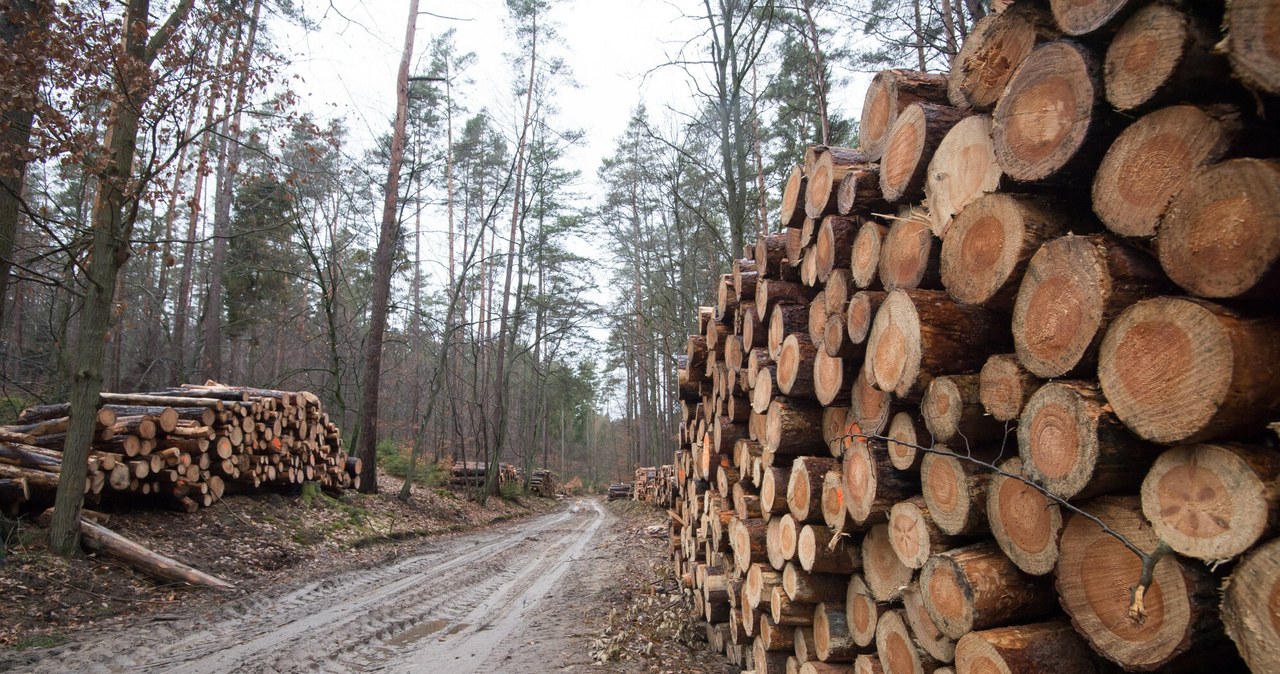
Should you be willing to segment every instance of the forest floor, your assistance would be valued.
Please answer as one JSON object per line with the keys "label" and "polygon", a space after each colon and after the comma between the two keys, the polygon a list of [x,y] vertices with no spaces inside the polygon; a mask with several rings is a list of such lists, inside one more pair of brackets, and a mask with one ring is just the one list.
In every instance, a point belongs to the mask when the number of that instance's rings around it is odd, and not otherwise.
{"label": "forest floor", "polygon": [[628,672],[734,672],[702,646],[667,564],[664,513],[630,502],[604,504],[594,499],[521,499],[520,504],[493,498],[485,509],[445,490],[417,489],[411,505],[394,499],[400,483],[383,475],[381,495],[345,494],[341,499],[238,495],[192,515],[147,511],[113,515],[108,526],[156,550],[238,584],[231,593],[158,584],[110,561],[91,558],[66,561],[50,556],[39,541],[44,531],[29,524],[11,534],[0,576],[0,671],[63,672],[205,671],[288,672],[408,672],[447,664],[449,672],[483,669],[508,672],[576,671],[589,668]]}

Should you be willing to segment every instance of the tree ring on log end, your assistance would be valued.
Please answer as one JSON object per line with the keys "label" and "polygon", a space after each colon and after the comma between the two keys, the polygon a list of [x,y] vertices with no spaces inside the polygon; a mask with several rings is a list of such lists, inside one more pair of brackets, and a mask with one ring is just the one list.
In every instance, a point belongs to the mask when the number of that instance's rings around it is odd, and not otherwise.
{"label": "tree ring on log end", "polygon": [[997,159],[1004,172],[1015,180],[1026,181],[1039,180],[1054,174],[1076,155],[1088,134],[1097,93],[1090,72],[1090,66],[1079,47],[1066,42],[1053,42],[1035,49],[1014,75],[995,109],[993,116],[993,141]]}
{"label": "tree ring on log end", "polygon": [[940,555],[931,558],[922,571],[920,579],[920,586],[926,597],[926,606],[930,615],[945,634],[962,634],[970,631],[974,621],[974,591],[959,565],[951,557]]}
{"label": "tree ring on log end", "polygon": [[1242,457],[1222,445],[1202,444],[1171,448],[1161,454],[1150,469],[1141,487],[1143,510],[1157,535],[1178,553],[1203,560],[1226,560],[1241,554],[1254,544],[1266,529],[1268,524],[1267,487]]}
{"label": "tree ring on log end", "polygon": [[1114,18],[1129,4],[1129,0],[1050,0],[1051,8],[1056,23],[1066,34],[1078,36],[1089,33],[1101,28]]}
{"label": "tree ring on log end", "polygon": [[1029,263],[1014,305],[1013,322],[1014,343],[1019,362],[1029,371],[1041,377],[1061,376],[1076,367],[1092,343],[1103,320],[1104,299],[1112,292],[1105,262],[1091,238],[1068,235],[1045,243],[1035,254]]}

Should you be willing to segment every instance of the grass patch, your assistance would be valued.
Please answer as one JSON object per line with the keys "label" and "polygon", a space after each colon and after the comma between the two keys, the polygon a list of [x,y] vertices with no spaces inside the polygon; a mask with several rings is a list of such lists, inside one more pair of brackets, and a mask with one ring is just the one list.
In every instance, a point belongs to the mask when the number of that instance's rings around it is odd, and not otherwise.
{"label": "grass patch", "polygon": [[49,634],[47,635],[40,635],[24,638],[13,645],[14,650],[21,652],[30,649],[42,649],[55,647],[64,644],[68,640],[66,636],[59,634]]}

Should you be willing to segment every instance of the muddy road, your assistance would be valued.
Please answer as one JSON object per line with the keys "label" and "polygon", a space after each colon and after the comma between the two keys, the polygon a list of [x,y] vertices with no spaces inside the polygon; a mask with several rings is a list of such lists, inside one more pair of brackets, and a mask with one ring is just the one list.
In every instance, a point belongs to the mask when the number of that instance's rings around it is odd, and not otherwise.
{"label": "muddy road", "polygon": [[192,607],[191,613],[154,617],[127,630],[92,634],[60,648],[41,653],[6,655],[0,662],[0,670],[43,672],[170,672],[188,674],[243,672],[427,672],[434,673],[575,671],[593,666],[585,644],[591,635],[581,619],[580,605],[612,581],[616,563],[600,544],[616,517],[593,499],[569,502],[562,510],[485,531],[426,542],[415,554],[372,570],[332,575],[285,592],[234,598],[221,607]]}

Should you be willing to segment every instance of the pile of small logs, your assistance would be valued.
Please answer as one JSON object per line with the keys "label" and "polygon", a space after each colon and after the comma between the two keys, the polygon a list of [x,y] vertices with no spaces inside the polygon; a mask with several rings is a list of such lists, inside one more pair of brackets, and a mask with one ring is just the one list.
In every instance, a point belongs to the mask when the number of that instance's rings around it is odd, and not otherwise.
{"label": "pile of small logs", "polygon": [[633,500],[642,501],[647,503],[667,505],[674,474],[673,465],[667,464],[661,466],[636,468],[633,484]]}
{"label": "pile of small logs", "polygon": [[[454,462],[449,469],[450,473],[448,485],[458,487],[480,487],[485,484],[488,471],[488,463],[469,461],[467,462]],[[517,483],[520,477],[519,471],[512,463],[499,463],[499,486]]]}
{"label": "pile of small logs", "polygon": [[1201,3],[1052,0],[1006,3],[974,26],[947,76],[894,70],[877,74],[866,94],[858,148],[811,147],[782,192],[782,233],[763,236],[720,279],[716,306],[702,308],[679,375],[683,414],[671,529],[673,561],[715,648],[753,672],[1035,672],[1280,670],[1280,538],[1280,455],[1267,425],[1280,417],[1280,313],[1274,299],[1280,276],[1280,163],[1272,159],[1280,129],[1260,115],[1280,92],[1280,2],[1259,0]]}
{"label": "pile of small logs", "polygon": [[530,476],[529,488],[531,493],[540,496],[548,498],[555,498],[557,486],[556,481],[556,475],[553,471],[547,470],[533,470]]}
{"label": "pile of small logs", "polygon": [[[156,497],[188,511],[213,504],[227,489],[246,490],[316,481],[327,490],[349,489],[358,485],[359,461],[344,454],[339,430],[323,410],[318,398],[310,393],[223,386],[211,383],[140,394],[102,393],[83,491],[91,502],[134,496]],[[16,425],[0,427],[0,506],[12,511],[34,497],[44,505],[56,491],[70,409],[67,403],[34,406],[21,412]]]}
{"label": "pile of small logs", "polygon": [[611,502],[618,500],[628,500],[632,498],[632,494],[633,488],[632,484],[624,483],[611,483],[608,488],[607,501]]}

